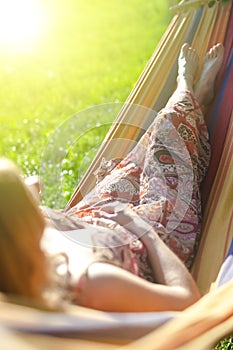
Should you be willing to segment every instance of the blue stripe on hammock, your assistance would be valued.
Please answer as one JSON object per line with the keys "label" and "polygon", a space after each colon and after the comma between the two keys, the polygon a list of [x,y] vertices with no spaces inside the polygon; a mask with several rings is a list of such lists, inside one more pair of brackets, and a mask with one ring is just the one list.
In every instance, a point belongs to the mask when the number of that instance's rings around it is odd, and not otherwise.
{"label": "blue stripe on hammock", "polygon": [[224,262],[223,263],[220,273],[220,276],[218,282],[218,286],[220,286],[230,281],[231,280],[233,280],[233,238],[226,258]]}
{"label": "blue stripe on hammock", "polygon": [[233,255],[233,238],[231,244],[231,245],[228,252],[227,257],[230,257],[228,256]]}
{"label": "blue stripe on hammock", "polygon": [[212,136],[214,132],[214,127],[218,118],[221,105],[224,94],[228,84],[228,80],[230,79],[230,73],[233,66],[233,51],[232,49],[231,53],[227,67],[223,78],[220,90],[219,90],[215,105],[215,107],[213,110],[213,114],[211,118],[211,120],[208,126],[209,128],[210,136]]}
{"label": "blue stripe on hammock", "polygon": [[190,45],[192,45],[193,40],[196,34],[198,26],[199,26],[200,21],[202,17],[203,9],[204,11],[204,6],[202,5],[197,11],[186,36],[184,42],[186,42]]}

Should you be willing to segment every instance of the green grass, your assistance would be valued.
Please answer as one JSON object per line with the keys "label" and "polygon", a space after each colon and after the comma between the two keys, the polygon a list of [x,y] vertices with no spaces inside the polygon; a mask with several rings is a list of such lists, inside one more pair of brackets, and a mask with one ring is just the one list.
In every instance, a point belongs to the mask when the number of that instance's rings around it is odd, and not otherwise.
{"label": "green grass", "polygon": [[227,338],[226,338],[221,341],[215,346],[214,350],[233,350],[233,338],[232,336]]}
{"label": "green grass", "polygon": [[[49,13],[50,23],[42,40],[28,50],[15,53],[2,49],[0,60],[0,81],[1,85],[0,96],[0,120],[1,124],[0,135],[0,154],[16,161],[27,175],[38,173],[40,170],[47,144],[53,137],[55,129],[76,113],[92,106],[111,103],[121,103],[125,101],[170,21],[171,15],[168,10],[168,1],[148,0],[52,0],[48,2],[44,0],[44,6]],[[83,114],[77,117],[81,124],[76,124],[75,139],[84,134],[79,141],[79,145],[71,147],[68,143],[56,159],[56,164],[50,164],[52,171],[54,167],[60,172],[61,191],[55,194],[57,185],[52,184],[54,178],[49,174],[45,176],[49,186],[46,193],[46,204],[53,206],[64,206],[73,191],[74,187],[88,165],[96,147],[102,140],[115,116],[111,111],[106,114],[89,117]],[[92,152],[85,157],[86,151],[90,143]],[[105,123],[106,127],[95,127]],[[64,137],[61,132],[60,137],[62,142]],[[79,173],[80,163],[83,169]],[[86,133],[90,128],[92,132]]]}

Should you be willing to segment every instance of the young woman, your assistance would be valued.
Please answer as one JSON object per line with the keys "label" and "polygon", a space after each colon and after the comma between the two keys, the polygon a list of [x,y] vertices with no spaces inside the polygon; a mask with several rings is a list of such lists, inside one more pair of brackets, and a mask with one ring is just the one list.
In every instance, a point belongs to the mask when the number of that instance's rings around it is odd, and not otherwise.
{"label": "young woman", "polygon": [[[188,44],[183,44],[178,61],[178,87],[164,109],[159,113],[152,125],[129,155],[119,163],[110,168],[104,164],[98,174],[98,183],[93,191],[67,213],[47,209],[43,211],[53,222],[54,226],[72,238],[72,232],[81,232],[84,228],[88,239],[93,241],[92,253],[82,272],[68,283],[60,284],[56,273],[51,272],[54,259],[48,258],[41,246],[41,242],[46,224],[41,211],[25,186],[15,166],[7,160],[2,160],[0,164],[0,194],[2,199],[0,209],[0,291],[10,294],[21,295],[46,302],[55,294],[68,296],[72,302],[92,308],[109,311],[145,311],[182,310],[194,302],[199,298],[198,290],[188,270],[191,266],[199,242],[201,215],[200,184],[206,172],[210,155],[207,130],[200,106],[207,104],[212,97],[214,82],[223,58],[223,47],[219,44],[215,45],[206,55],[200,79],[194,87],[194,81],[198,68],[198,55]],[[77,267],[80,258],[77,252]],[[74,243],[75,247],[78,253],[78,245]]]}

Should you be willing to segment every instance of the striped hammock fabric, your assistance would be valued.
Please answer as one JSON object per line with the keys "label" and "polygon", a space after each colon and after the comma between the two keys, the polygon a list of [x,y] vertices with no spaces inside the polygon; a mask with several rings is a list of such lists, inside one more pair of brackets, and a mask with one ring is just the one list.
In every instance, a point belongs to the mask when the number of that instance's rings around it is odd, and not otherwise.
{"label": "striped hammock fabric", "polygon": [[[225,336],[233,332],[233,305],[231,301],[233,292],[233,282],[229,282],[212,292],[208,293],[213,282],[217,279],[217,286],[224,276],[233,275],[225,267],[233,269],[232,265],[222,264],[233,239],[233,182],[232,178],[233,170],[233,81],[233,18],[232,1],[224,2],[217,2],[210,7],[207,1],[197,1],[184,1],[176,8],[177,12],[157,48],[140,77],[124,106],[106,137],[106,141],[100,150],[67,206],[72,206],[82,198],[81,194],[88,193],[95,183],[93,171],[97,168],[102,157],[109,159],[115,158],[120,153],[123,158],[130,150],[130,146],[122,148],[118,141],[121,137],[136,140],[140,136],[138,128],[119,128],[122,123],[129,125],[139,125],[143,122],[141,116],[131,112],[131,105],[140,105],[158,111],[164,106],[175,88],[177,67],[176,61],[180,48],[185,41],[191,44],[196,50],[200,57],[204,57],[205,52],[213,45],[219,42],[225,46],[225,55],[223,64],[217,78],[215,95],[215,99],[207,114],[207,122],[210,133],[213,154],[209,170],[202,190],[205,210],[201,244],[194,264],[193,273],[202,294],[207,294],[197,305],[183,313],[180,319],[169,322],[148,336],[127,346],[126,349],[192,349],[208,349]],[[150,115],[149,110],[141,128],[145,127]],[[184,334],[190,335],[184,338]]]}
{"label": "striped hammock fabric", "polygon": [[233,329],[233,300],[232,296],[233,288],[233,280],[227,284],[215,290],[215,292],[209,293],[198,302],[184,311],[173,320],[160,327],[160,328],[146,336],[122,348],[122,350],[140,350],[144,349],[151,350],[159,350],[163,349],[170,350],[211,350],[225,336],[232,335]]}
{"label": "striped hammock fabric", "polygon": [[[222,198],[224,185],[228,187],[231,182],[226,184],[226,171],[229,171],[229,163],[224,167],[224,160],[227,156],[230,145],[230,140],[223,151],[225,139],[232,121],[230,121],[232,106],[232,88],[233,84],[232,55],[233,25],[232,0],[224,3],[217,2],[210,7],[207,1],[194,1],[186,1],[174,9],[177,11],[168,28],[138,81],[109,131],[103,144],[68,204],[67,208],[71,207],[81,200],[83,195],[89,192],[95,184],[94,172],[98,167],[103,156],[108,160],[119,157],[123,158],[130,150],[132,146],[132,140],[137,140],[141,135],[141,130],[145,130],[151,122],[150,118],[154,116],[151,110],[159,111],[166,103],[176,86],[177,64],[177,57],[183,43],[187,42],[195,48],[200,57],[204,57],[206,51],[217,42],[224,43],[225,53],[224,61],[216,82],[216,97],[207,114],[207,121],[210,133],[213,155],[210,167],[203,189],[204,206],[206,206],[203,236],[193,273],[202,292],[207,292],[212,281],[216,278],[218,270],[223,260],[230,241],[225,242],[225,233],[218,236],[222,243],[216,247],[211,240],[213,227],[210,223],[213,215],[213,204],[220,199],[215,196],[213,201],[214,193],[210,198],[210,190],[213,186],[215,177],[218,169],[218,174],[212,193],[218,187],[219,197],[221,193],[221,201],[215,209],[214,216],[219,217],[218,208],[223,208],[222,204],[226,198]],[[216,268],[213,268],[213,263],[209,264],[211,253],[214,258]],[[207,248],[213,247],[210,254],[206,255]],[[207,272],[205,265],[211,266],[212,270]],[[142,109],[134,106],[138,105],[145,107],[142,114]],[[221,175],[225,181],[220,182]],[[228,140],[232,136],[228,133]],[[122,139],[129,141],[123,143]],[[208,281],[205,275],[209,276]],[[221,165],[219,165],[222,157]]]}
{"label": "striped hammock fabric", "polygon": [[233,104],[232,98],[233,84],[233,12],[232,9],[224,41],[225,49],[225,57],[223,65],[218,78],[216,89],[216,98],[209,111],[207,117],[211,140],[212,148],[212,158],[208,173],[204,184],[202,192],[206,206],[205,207],[203,229],[201,242],[196,259],[193,271],[193,275],[197,281],[199,288],[204,295],[209,289],[211,284],[215,279],[227,253],[233,236],[233,180],[232,178],[233,170]]}
{"label": "striped hammock fabric", "polygon": [[[119,157],[123,158],[130,150],[132,146],[131,140],[137,140],[141,135],[141,129],[145,130],[152,121],[150,118],[150,109],[158,111],[164,106],[174,90],[176,85],[177,65],[177,58],[181,47],[184,42],[187,42],[193,46],[202,58],[206,51],[214,44],[218,42],[225,43],[225,39],[229,26],[229,20],[231,9],[231,1],[225,4],[218,2],[212,7],[208,7],[208,1],[201,1],[205,5],[199,6],[199,1],[191,1],[191,5],[187,8],[187,3],[177,8],[178,13],[174,17],[139,79],[119,114],[116,118],[96,156],[90,166],[67,205],[67,208],[71,207],[81,200],[83,196],[87,193],[94,187],[95,183],[94,171],[98,168],[103,156],[108,160]],[[143,106],[149,110],[142,118],[140,107],[137,115],[135,111],[135,105]],[[124,142],[122,146],[121,139],[129,140],[128,145]],[[124,124],[124,128],[120,127]]]}

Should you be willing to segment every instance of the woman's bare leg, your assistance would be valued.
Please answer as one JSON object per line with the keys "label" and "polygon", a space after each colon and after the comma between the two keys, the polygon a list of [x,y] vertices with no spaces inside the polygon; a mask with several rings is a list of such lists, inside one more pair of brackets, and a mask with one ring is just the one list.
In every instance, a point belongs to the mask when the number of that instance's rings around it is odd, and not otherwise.
{"label": "woman's bare leg", "polygon": [[204,63],[201,75],[199,80],[196,85],[194,90],[195,96],[198,101],[200,105],[206,105],[211,102],[214,95],[214,83],[218,72],[221,66],[223,60],[224,54],[224,49],[222,44],[217,44],[208,51],[205,56]]}
{"label": "woman's bare leg", "polygon": [[180,53],[178,60],[178,65],[177,90],[183,90],[181,91],[188,90],[192,93],[193,93],[193,87],[194,79],[198,69],[199,59],[197,54],[195,50],[190,47],[186,42],[182,47]]}
{"label": "woman's bare leg", "polygon": [[217,74],[218,73],[222,63],[224,55],[224,49],[223,45],[219,43],[215,45],[206,53],[204,61],[203,67],[200,78],[194,87],[194,82],[195,76],[197,72],[199,63],[199,59],[197,53],[187,43],[182,46],[178,60],[178,67],[177,88],[170,100],[174,102],[174,96],[178,95],[182,91],[190,91],[195,97],[198,102],[202,107],[208,105],[211,101],[214,95],[214,85]]}
{"label": "woman's bare leg", "polygon": [[177,102],[179,103],[181,99],[181,94],[188,91],[194,96],[194,80],[198,69],[199,63],[199,58],[195,50],[186,43],[182,47],[178,59],[178,68],[177,85],[176,89],[168,101],[165,108],[166,109],[172,106]]}

